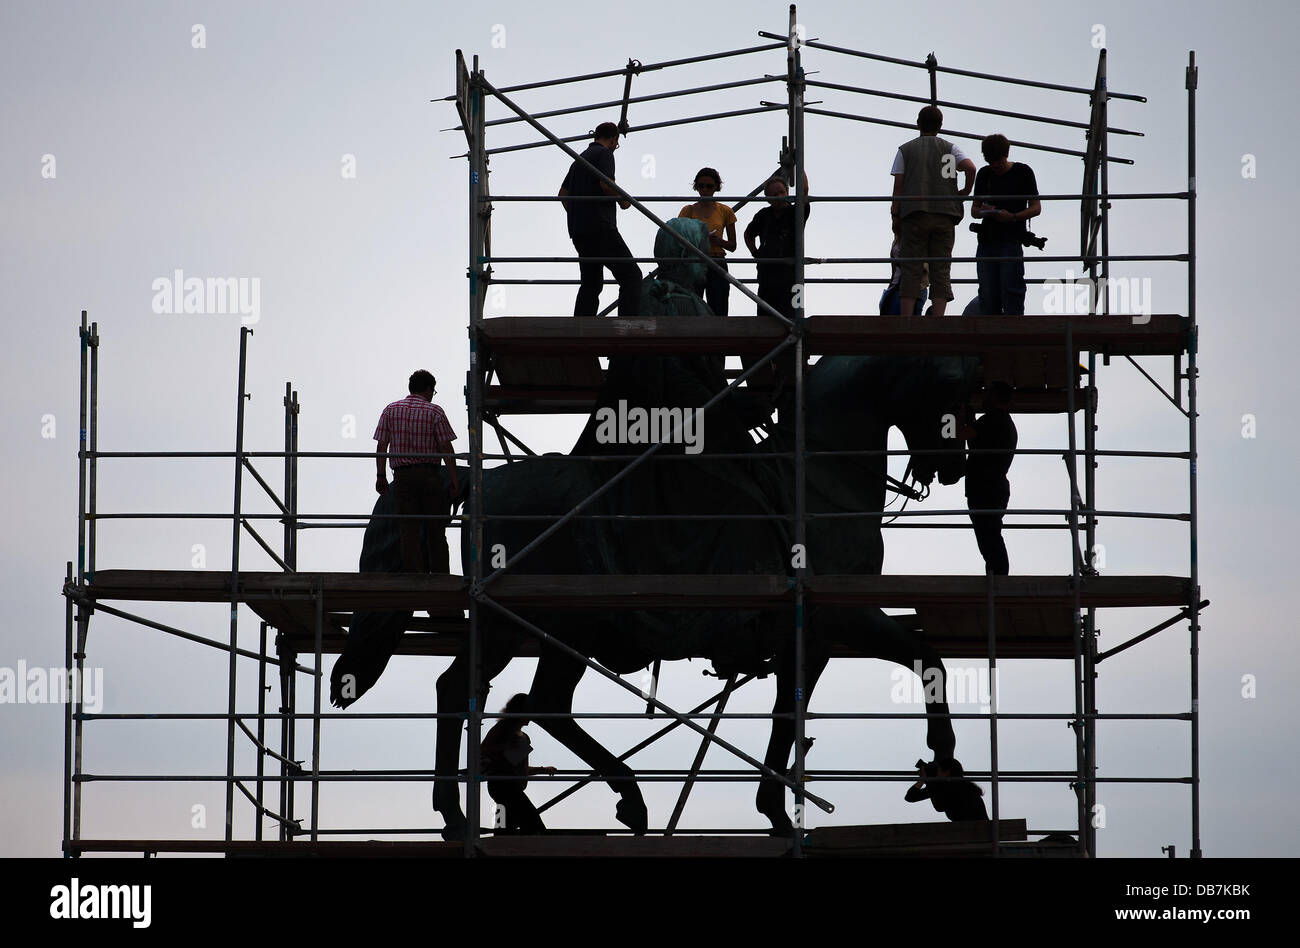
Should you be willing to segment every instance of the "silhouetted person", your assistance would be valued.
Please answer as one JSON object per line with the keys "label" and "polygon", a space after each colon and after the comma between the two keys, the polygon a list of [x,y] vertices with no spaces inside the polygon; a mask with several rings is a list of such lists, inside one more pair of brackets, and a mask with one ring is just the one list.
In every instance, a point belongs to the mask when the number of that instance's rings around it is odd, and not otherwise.
{"label": "silhouetted person", "polygon": [[975,510],[1005,510],[1009,504],[1010,487],[1007,475],[1017,446],[1018,433],[1009,411],[1012,389],[1007,383],[996,381],[986,387],[984,412],[977,421],[964,426],[958,433],[969,441],[970,452],[966,462],[965,485],[966,495],[977,544],[986,564],[986,573],[993,575],[1009,575],[1008,555],[1002,535],[1003,513],[974,513]]}
{"label": "silhouetted person", "polygon": [[[891,213],[898,221],[903,258],[934,257],[929,263],[930,294],[933,301],[931,314],[943,316],[948,301],[954,299],[949,278],[956,226],[964,216],[964,205],[956,197],[970,193],[977,167],[956,145],[938,136],[943,120],[941,109],[927,105],[918,112],[917,124],[920,135],[899,147],[891,169],[894,179],[893,195],[918,197],[923,199],[891,202]],[[924,284],[920,262],[903,262],[900,305],[901,315],[912,316]],[[956,178],[958,170],[964,174],[963,186],[959,191]]]}
{"label": "silhouetted person", "polygon": [[[429,520],[399,519],[399,526],[403,571],[449,573],[449,556],[445,536],[453,498],[460,492],[451,443],[456,438],[442,409],[432,403],[437,381],[431,373],[420,368],[410,376],[408,397],[390,404],[383,410],[373,437],[378,442],[376,491],[382,495],[388,488],[383,455],[390,453],[397,513],[439,518]],[[439,463],[445,463],[449,476],[449,489],[444,489],[438,475]],[[423,525],[428,539],[428,558],[422,551],[420,539]],[[426,457],[401,457],[408,452],[413,455],[439,453],[449,455],[441,459]]]}
{"label": "silhouetted person", "polygon": [[1038,195],[1038,188],[1033,170],[1026,164],[1008,161],[1010,143],[1004,135],[994,134],[983,138],[981,148],[988,165],[980,170],[975,179],[972,216],[979,221],[976,257],[1013,257],[1018,259],[1003,261],[976,261],[980,306],[983,315],[1023,315],[1025,291],[1022,237],[1027,233],[1025,222],[1041,213],[1041,201],[1022,198],[1004,198],[999,195]]}
{"label": "silhouetted person", "polygon": [[[568,231],[579,256],[581,283],[575,302],[574,316],[595,316],[598,312],[604,269],[608,268],[619,285],[618,316],[635,316],[638,306],[642,273],[617,229],[614,202],[625,210],[632,205],[579,161],[574,160],[559,190],[559,196],[590,197],[607,196],[608,200],[562,202],[567,213]],[[613,122],[603,122],[595,129],[593,142],[581,156],[611,180],[615,178],[615,162],[613,152],[618,148],[619,130]],[[600,257],[628,258],[604,263],[588,259]]]}
{"label": "silhouetted person", "polygon": [[[764,192],[769,206],[758,211],[744,230],[744,240],[753,257],[757,260],[758,297],[788,318],[794,316],[793,293],[796,271],[794,263],[784,262],[762,263],[763,258],[793,258],[795,253],[796,202],[778,199],[788,197],[788,186],[781,177],[773,177],[764,184]],[[811,211],[811,204],[807,203],[804,212],[805,223]],[[806,173],[803,179],[805,195],[808,189]]]}
{"label": "silhouetted person", "polygon": [[[704,167],[697,174],[692,188],[700,194],[700,201],[683,207],[677,216],[704,222],[708,231],[712,259],[724,270],[728,269],[725,256],[728,251],[734,252],[737,245],[735,229],[737,218],[731,208],[714,200],[713,196],[721,187],[722,182],[718,172],[714,168]],[[713,315],[728,316],[730,283],[723,275],[709,268],[706,275],[705,299]]]}
{"label": "silhouetted person", "polygon": [[[772,177],[763,185],[769,206],[758,211],[745,229],[743,236],[747,247],[757,262],[757,296],[787,318],[794,318],[793,296],[795,289],[796,268],[794,263],[780,262],[761,262],[766,258],[793,258],[795,254],[796,202],[778,199],[789,196],[788,186],[781,177]],[[768,377],[775,380],[779,391],[793,390],[794,357],[792,349],[773,360]],[[761,356],[741,355],[742,366],[749,369]],[[811,203],[804,203],[805,225],[811,211]],[[804,194],[809,193],[806,173],[802,178]]]}
{"label": "silhouetted person", "polygon": [[[891,260],[891,281],[882,293],[879,303],[880,316],[897,316],[901,314],[900,295],[902,272],[901,265],[896,261],[901,255],[898,218],[892,220],[894,236],[889,253]],[[923,288],[920,292],[915,308],[923,311],[928,292]],[[923,284],[926,278],[927,265],[922,263]]]}
{"label": "silhouetted person", "polygon": [[954,758],[945,763],[937,761],[929,766],[918,760],[918,780],[905,794],[905,802],[917,802],[929,798],[936,811],[943,813],[953,822],[984,820],[989,819],[982,797],[983,791],[978,785],[964,778],[964,771],[959,761]]}
{"label": "silhouetted person", "polygon": [[[522,729],[530,722],[526,717],[500,718],[485,735],[480,746],[482,772],[487,778],[489,796],[504,808],[504,826],[497,826],[497,833],[537,834],[546,831],[539,813],[526,794],[527,776],[538,773],[555,773],[555,767],[532,767],[527,763],[533,746]],[[528,694],[520,693],[509,699],[503,708],[503,713],[517,713],[527,710]],[[522,778],[518,779],[491,779],[494,777]]]}

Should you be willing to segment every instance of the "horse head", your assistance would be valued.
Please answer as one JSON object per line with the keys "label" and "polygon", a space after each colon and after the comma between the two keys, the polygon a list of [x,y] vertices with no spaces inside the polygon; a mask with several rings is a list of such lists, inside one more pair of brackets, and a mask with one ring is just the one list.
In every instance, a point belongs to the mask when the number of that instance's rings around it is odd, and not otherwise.
{"label": "horse head", "polygon": [[937,477],[942,484],[955,484],[964,474],[964,459],[956,433],[958,415],[975,387],[977,361],[960,357],[866,356],[830,356],[822,359],[809,373],[808,402],[809,444],[837,450],[876,450],[885,448],[889,429],[895,427],[902,433],[911,454],[909,466],[914,479],[926,487]]}

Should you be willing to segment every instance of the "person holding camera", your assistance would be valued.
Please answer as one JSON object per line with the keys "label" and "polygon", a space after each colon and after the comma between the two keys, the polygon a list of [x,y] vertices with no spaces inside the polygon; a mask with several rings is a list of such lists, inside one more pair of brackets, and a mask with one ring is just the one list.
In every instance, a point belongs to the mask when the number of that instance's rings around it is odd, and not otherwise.
{"label": "person holding camera", "polygon": [[941,812],[954,822],[989,820],[982,798],[983,791],[978,785],[966,778],[961,764],[955,758],[944,761],[938,761],[928,764],[922,760],[917,760],[918,780],[906,791],[905,802],[917,802],[929,799],[936,811]]}
{"label": "person holding camera", "polygon": [[[1027,164],[1009,161],[1009,141],[1003,134],[992,134],[982,140],[981,150],[988,164],[976,174],[972,215],[978,220],[976,262],[981,314],[986,315],[1023,315],[1025,292],[1023,248],[1027,232],[1025,222],[1041,213],[1041,201],[1023,196],[1039,194],[1034,173]],[[1007,257],[1016,259],[983,261],[980,257]]]}
{"label": "person holding camera", "polygon": [[[483,738],[480,747],[482,771],[486,778],[489,795],[504,810],[497,822],[496,834],[538,834],[547,831],[539,812],[529,799],[526,790],[529,776],[544,773],[553,775],[558,771],[552,766],[530,766],[529,761],[533,745],[523,728],[531,722],[526,717],[500,718]],[[520,692],[508,700],[501,711],[506,714],[520,714],[528,710],[528,695]]]}

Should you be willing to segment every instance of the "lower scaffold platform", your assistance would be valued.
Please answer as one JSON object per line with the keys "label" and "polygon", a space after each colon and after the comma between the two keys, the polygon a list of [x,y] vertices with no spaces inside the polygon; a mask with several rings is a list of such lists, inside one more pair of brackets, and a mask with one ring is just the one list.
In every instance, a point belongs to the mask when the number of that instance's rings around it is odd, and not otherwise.
{"label": "lower scaffold platform", "polygon": [[[491,858],[779,858],[790,855],[791,839],[757,835],[690,835],[688,831],[669,836],[651,834],[639,837],[591,833],[569,834],[561,831],[537,836],[484,836],[477,845],[478,854]],[[69,844],[73,854],[222,855],[232,858],[461,858],[465,851],[461,842],[360,840],[297,841],[120,839],[85,839]],[[916,823],[822,827],[809,830],[802,841],[804,856],[829,858],[911,856],[929,857],[990,856],[993,851],[991,822],[930,822]],[[1074,840],[1051,837],[1030,842],[1024,819],[1001,819],[998,825],[998,854],[1002,856],[1075,856]]]}

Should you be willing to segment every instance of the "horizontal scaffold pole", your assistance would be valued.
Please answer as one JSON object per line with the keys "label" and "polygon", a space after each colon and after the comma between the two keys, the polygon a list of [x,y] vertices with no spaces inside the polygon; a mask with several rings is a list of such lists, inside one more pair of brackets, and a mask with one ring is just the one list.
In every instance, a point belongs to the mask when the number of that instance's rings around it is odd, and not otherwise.
{"label": "horizontal scaffold pole", "polygon": [[[756,46],[648,64],[641,64],[637,72],[641,73],[674,67],[784,48],[787,44],[784,38],[782,41]],[[616,69],[504,87],[497,91],[510,93],[539,88],[612,77],[623,77],[627,72],[627,67],[621,67]],[[441,101],[456,101],[456,94],[441,98]]]}
{"label": "horizontal scaffold pole", "polygon": [[[785,105],[766,104],[756,107],[708,114],[629,127],[627,134],[677,126],[784,110]],[[583,134],[496,148],[488,149],[487,154],[494,155],[542,147],[560,142],[584,141],[591,138],[591,132]],[[531,121],[533,117],[529,116],[525,121]]]}
{"label": "horizontal scaffold pole", "polygon": [[[725,90],[772,82],[784,81],[782,76],[766,76],[759,78],[742,80],[631,97],[627,101],[630,105],[708,92]],[[615,99],[601,102],[534,113],[530,113],[534,119],[541,119],[621,106],[624,100]],[[484,122],[485,126],[490,127],[517,123],[525,120],[517,115]],[[465,126],[459,125],[443,131],[461,131]]]}
{"label": "horizontal scaffold pole", "polygon": [[[1088,130],[1092,127],[1089,123],[1062,119],[943,100],[937,100],[934,104],[938,106],[982,114],[994,115],[1060,126]],[[930,104],[929,97],[911,95],[823,81],[807,80],[806,86],[900,100]],[[1115,134],[1144,137],[1142,132],[1107,126],[1106,131]]]}
{"label": "horizontal scaffold pole", "polygon": [[[1030,87],[1082,94],[1091,96],[1096,90],[1091,87],[1079,87],[984,73],[952,67],[934,66],[936,72]],[[878,61],[928,70],[932,68],[923,61],[916,61],[876,54],[828,44],[815,40],[808,40],[803,46]],[[1107,92],[1109,99],[1121,99],[1145,103],[1147,100],[1145,96],[1115,92]],[[775,34],[760,32],[760,36],[774,38]]]}
{"label": "horizontal scaffold pole", "polygon": [[[915,132],[916,128],[915,123],[884,119],[816,108],[806,107],[804,113],[905,129]],[[1084,151],[1009,139],[1009,144],[1021,148],[1081,158],[1088,157]],[[954,131],[945,128],[941,131],[945,138],[959,138],[977,141],[981,141],[987,136],[974,133]],[[1105,160],[1119,164],[1133,165],[1133,159],[1117,157],[1108,155]]]}
{"label": "horizontal scaffold pole", "polygon": [[[1021,195],[998,195],[999,200],[1076,201],[1081,200],[1144,200],[1167,199],[1187,200],[1190,195],[1187,191],[1172,192],[1031,194]],[[808,195],[808,204],[930,200],[927,196],[877,195]],[[486,203],[511,202],[551,202],[559,200],[559,195],[493,195],[482,200]],[[698,201],[698,195],[644,195],[637,198],[644,203],[664,202],[669,203]],[[728,203],[752,200],[756,192],[743,196],[715,195],[714,201]],[[601,196],[565,196],[565,202],[586,202],[610,200]],[[961,202],[970,202],[982,199],[978,196],[958,194],[950,199]],[[798,197],[763,197],[768,202],[794,203]]]}

